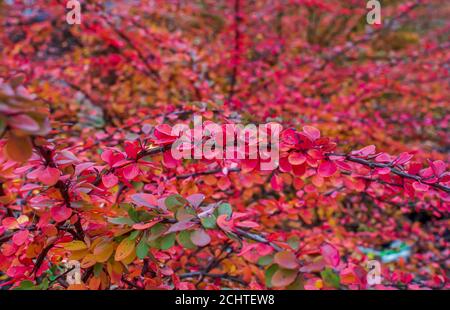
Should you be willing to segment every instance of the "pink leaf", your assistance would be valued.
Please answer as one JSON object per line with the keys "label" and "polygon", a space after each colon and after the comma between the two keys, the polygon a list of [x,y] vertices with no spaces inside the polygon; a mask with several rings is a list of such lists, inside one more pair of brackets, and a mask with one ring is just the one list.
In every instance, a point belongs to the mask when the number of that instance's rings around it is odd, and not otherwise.
{"label": "pink leaf", "polygon": [[429,188],[429,186],[425,184],[418,182],[413,182],[412,187],[413,185],[413,188],[417,191],[423,191],[423,192],[428,190]]}
{"label": "pink leaf", "polygon": [[292,165],[299,165],[303,164],[306,160],[306,156],[304,154],[300,153],[291,153],[288,158],[289,163]]}
{"label": "pink leaf", "polygon": [[278,175],[274,174],[272,177],[270,182],[273,189],[277,191],[281,191],[283,187],[283,182],[282,178]]}
{"label": "pink leaf", "polygon": [[323,177],[329,177],[333,175],[337,170],[337,167],[335,163],[331,161],[326,160],[321,162],[318,168],[318,174]]}
{"label": "pink leaf", "polygon": [[51,208],[51,214],[53,219],[57,222],[61,222],[66,220],[71,217],[72,211],[71,209],[64,206],[56,206]]}
{"label": "pink leaf", "polygon": [[165,233],[166,234],[168,234],[174,232],[183,231],[191,228],[196,225],[196,223],[189,221],[181,221],[172,225]]}
{"label": "pink leaf", "polygon": [[15,233],[12,238],[13,242],[18,246],[20,246],[25,243],[25,242],[27,239],[29,234],[27,230],[23,230]]}
{"label": "pink leaf", "polygon": [[406,152],[404,152],[400,154],[394,162],[395,165],[402,165],[410,161],[413,157],[413,155]]}
{"label": "pink leaf", "polygon": [[117,185],[118,181],[118,177],[113,174],[114,173],[108,173],[110,174],[103,175],[102,178],[102,182],[106,188],[110,188],[116,185]]}
{"label": "pink leaf", "polygon": [[317,128],[310,126],[305,126],[303,127],[303,131],[312,141],[316,140],[320,138],[320,132]]}
{"label": "pink leaf", "polygon": [[211,238],[207,232],[205,230],[201,229],[193,232],[192,231],[191,238],[191,242],[200,247],[205,246],[210,243],[211,239]]}
{"label": "pink leaf", "polygon": [[328,243],[323,243],[321,247],[320,246],[321,253],[324,259],[327,264],[333,267],[337,267],[339,265],[340,261],[339,251],[332,245]]}
{"label": "pink leaf", "polygon": [[39,124],[32,118],[30,116],[23,114],[15,116],[12,116],[8,123],[12,128],[16,129],[20,129],[26,131],[32,132],[34,131],[38,131],[40,128]]}
{"label": "pink leaf", "polygon": [[126,166],[123,170],[123,174],[124,178],[128,180],[132,180],[139,175],[140,170],[139,169],[137,164],[133,164]]}
{"label": "pink leaf", "polygon": [[375,159],[376,162],[386,163],[391,161],[391,157],[389,155],[385,153],[382,153],[378,155]]}
{"label": "pink leaf", "polygon": [[144,206],[150,208],[154,208],[158,206],[158,201],[156,197],[154,195],[150,194],[133,194],[131,197],[132,201],[139,206]]}
{"label": "pink leaf", "polygon": [[359,150],[353,151],[350,153],[353,155],[359,155],[357,156],[367,157],[367,156],[375,153],[376,147],[373,145],[369,145]]}
{"label": "pink leaf", "polygon": [[61,173],[57,168],[49,167],[47,167],[42,170],[41,171],[38,177],[39,181],[40,181],[46,185],[51,186],[57,183]]}
{"label": "pink leaf", "polygon": [[257,222],[249,221],[243,221],[236,223],[236,226],[246,228],[255,228],[259,227],[259,224],[255,223]]}
{"label": "pink leaf", "polygon": [[193,207],[196,208],[201,205],[201,204],[205,198],[206,197],[202,194],[192,194],[186,198]]}
{"label": "pink leaf", "polygon": [[102,160],[109,164],[108,165],[112,167],[114,164],[124,159],[126,157],[121,153],[116,153],[111,150],[112,149],[106,149],[101,155]]}

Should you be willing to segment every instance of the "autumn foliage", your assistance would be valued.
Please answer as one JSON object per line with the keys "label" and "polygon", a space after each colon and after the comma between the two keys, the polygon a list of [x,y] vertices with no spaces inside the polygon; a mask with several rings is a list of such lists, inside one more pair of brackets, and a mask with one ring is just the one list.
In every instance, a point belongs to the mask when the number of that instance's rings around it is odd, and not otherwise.
{"label": "autumn foliage", "polygon": [[[65,1],[0,1],[0,287],[4,289],[364,289],[448,289],[450,185],[449,158],[449,8],[444,1],[382,1],[382,25],[367,25],[365,1],[305,0],[249,1],[245,0],[165,1],[82,1],[82,25],[67,25]],[[194,115],[218,124],[281,123],[279,167],[268,171],[260,168],[264,158],[223,160],[205,159],[175,160],[169,147],[177,138],[170,131],[177,124],[190,124]],[[367,260],[379,260],[382,265],[382,283],[372,285],[367,284]],[[81,282],[74,285],[66,281],[68,261],[80,262]]]}

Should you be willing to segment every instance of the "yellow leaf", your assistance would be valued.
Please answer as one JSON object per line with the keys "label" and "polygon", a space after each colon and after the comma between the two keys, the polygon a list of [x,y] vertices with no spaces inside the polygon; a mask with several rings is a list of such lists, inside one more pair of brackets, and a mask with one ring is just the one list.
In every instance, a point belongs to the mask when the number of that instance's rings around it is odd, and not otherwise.
{"label": "yellow leaf", "polygon": [[95,259],[98,262],[103,262],[107,261],[113,252],[113,246],[112,242],[104,242],[99,244],[95,247],[95,248],[93,252]]}
{"label": "yellow leaf", "polygon": [[116,249],[115,258],[116,261],[120,261],[124,259],[134,252],[135,248],[135,244],[134,240],[130,240],[127,238],[126,238],[122,240],[122,241]]}
{"label": "yellow leaf", "polygon": [[92,251],[101,243],[106,240],[103,238],[96,238],[98,239],[94,239],[91,243],[89,247],[89,250]]}
{"label": "yellow leaf", "polygon": [[80,260],[88,254],[88,250],[86,249],[82,250],[76,251],[72,251],[70,256],[70,260],[75,260],[79,261]]}
{"label": "yellow leaf", "polygon": [[83,268],[88,268],[96,264],[95,256],[92,254],[87,254],[83,259],[81,262],[80,266]]}
{"label": "yellow leaf", "polygon": [[127,265],[134,261],[134,260],[136,257],[136,252],[133,250],[129,255],[121,260],[121,262],[125,265]]}
{"label": "yellow leaf", "polygon": [[64,247],[64,249],[72,251],[77,251],[87,249],[87,245],[82,241],[76,240],[68,243],[64,243],[60,244]]}

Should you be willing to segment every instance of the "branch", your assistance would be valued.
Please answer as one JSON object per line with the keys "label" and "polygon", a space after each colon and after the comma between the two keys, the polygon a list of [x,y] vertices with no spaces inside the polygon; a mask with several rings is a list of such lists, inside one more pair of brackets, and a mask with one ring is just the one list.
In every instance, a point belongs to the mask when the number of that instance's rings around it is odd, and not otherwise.
{"label": "branch", "polygon": [[450,187],[446,186],[436,183],[431,183],[427,182],[417,175],[413,175],[400,170],[388,164],[379,163],[349,155],[341,154],[336,154],[332,153],[327,155],[336,156],[340,156],[344,157],[348,161],[358,163],[371,168],[389,168],[392,173],[399,176],[403,178],[410,179],[417,181],[432,187],[443,191],[450,194]]}
{"label": "branch", "polygon": [[223,279],[238,283],[242,285],[248,285],[246,282],[241,279],[237,277],[231,276],[225,273],[221,274],[205,273],[201,271],[196,271],[198,272],[192,272],[186,273],[179,275],[180,279],[190,278],[198,276],[206,277]]}

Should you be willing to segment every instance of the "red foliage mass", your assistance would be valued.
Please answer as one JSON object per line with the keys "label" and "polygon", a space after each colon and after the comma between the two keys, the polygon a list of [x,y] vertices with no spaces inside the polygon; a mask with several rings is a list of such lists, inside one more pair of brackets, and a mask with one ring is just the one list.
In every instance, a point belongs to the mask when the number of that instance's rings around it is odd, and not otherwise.
{"label": "red foliage mass", "polygon": [[[81,25],[67,25],[65,6],[59,1],[1,3],[0,113],[0,284],[1,288],[74,289],[218,289],[225,288],[323,289],[448,288],[450,187],[449,156],[449,75],[448,8],[440,1],[391,1],[383,7],[383,25],[370,27],[365,20],[366,8],[358,1],[215,1],[115,1],[111,6],[83,0]],[[170,133],[175,124],[190,124],[194,115],[218,124],[281,123],[279,166],[267,171],[260,168],[267,159],[174,159],[169,150],[178,137]],[[382,262],[382,283],[370,286],[365,263],[373,258]],[[68,260],[80,262],[81,283],[67,283],[64,267]]]}

